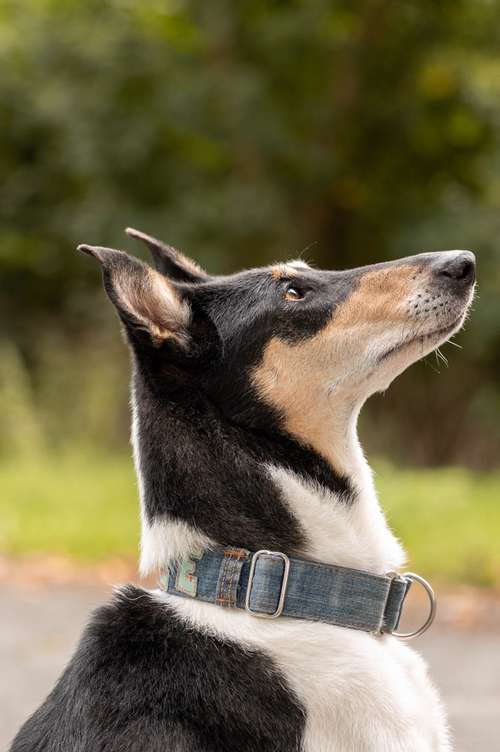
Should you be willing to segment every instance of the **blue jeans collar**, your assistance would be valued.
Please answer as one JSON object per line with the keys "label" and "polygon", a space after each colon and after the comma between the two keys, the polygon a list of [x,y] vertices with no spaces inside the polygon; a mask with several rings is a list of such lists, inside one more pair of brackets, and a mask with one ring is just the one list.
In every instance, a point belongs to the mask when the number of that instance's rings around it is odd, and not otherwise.
{"label": "blue jeans collar", "polygon": [[245,609],[255,617],[267,618],[288,617],[317,621],[377,634],[396,633],[405,599],[414,578],[424,585],[431,602],[431,612],[424,628],[430,626],[435,610],[435,600],[431,589],[425,581],[412,573],[379,575],[359,570],[290,557],[280,552],[265,551],[253,552],[235,547],[195,553],[170,566],[168,574],[161,578],[160,586],[169,593],[218,605],[225,608]]}

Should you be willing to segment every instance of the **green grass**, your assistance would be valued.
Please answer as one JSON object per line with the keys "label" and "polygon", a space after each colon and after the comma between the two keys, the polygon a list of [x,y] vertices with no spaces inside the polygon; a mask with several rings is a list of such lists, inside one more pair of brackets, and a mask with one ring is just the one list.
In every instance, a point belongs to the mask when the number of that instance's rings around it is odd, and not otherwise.
{"label": "green grass", "polygon": [[409,563],[415,570],[449,582],[500,586],[500,473],[478,474],[459,468],[448,468],[435,470],[397,470],[381,463],[376,478],[377,488],[391,525],[400,538],[409,554]]}
{"label": "green grass", "polygon": [[127,457],[91,457],[74,453],[66,456],[45,458],[31,461],[5,461],[0,464],[0,516],[0,552],[10,554],[44,553],[61,554],[88,561],[96,561],[117,555],[136,556],[138,550],[139,520],[136,485],[131,460]]}
{"label": "green grass", "polygon": [[[93,562],[116,556],[137,557],[139,526],[136,486],[130,459],[126,457],[91,457],[86,453],[73,454],[64,457],[34,460],[3,461],[0,465],[0,552],[9,555],[56,553],[87,562]],[[500,586],[500,474],[474,474],[462,469],[402,470],[379,462],[376,478],[379,494],[391,524],[409,552],[411,567],[427,576],[454,583]]]}

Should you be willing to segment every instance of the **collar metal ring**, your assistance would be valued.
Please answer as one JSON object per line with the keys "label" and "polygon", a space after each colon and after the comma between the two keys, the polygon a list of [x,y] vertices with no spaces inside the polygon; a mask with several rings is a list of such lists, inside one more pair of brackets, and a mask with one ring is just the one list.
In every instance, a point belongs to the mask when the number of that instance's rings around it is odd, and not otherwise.
{"label": "collar metal ring", "polygon": [[437,602],[435,594],[430,584],[423,577],[411,572],[407,572],[402,575],[402,577],[418,583],[423,587],[429,599],[430,608],[426,621],[416,630],[412,632],[404,633],[393,632],[392,634],[402,640],[408,640],[421,635],[430,627],[434,620],[437,608]]}

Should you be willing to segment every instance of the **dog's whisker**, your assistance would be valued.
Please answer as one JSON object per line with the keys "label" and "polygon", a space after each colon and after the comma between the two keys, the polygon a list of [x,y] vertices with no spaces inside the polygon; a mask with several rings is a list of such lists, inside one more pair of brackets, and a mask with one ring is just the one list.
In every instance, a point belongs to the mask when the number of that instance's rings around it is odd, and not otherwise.
{"label": "dog's whisker", "polygon": [[447,367],[449,364],[448,360],[444,354],[442,352],[438,346],[435,351],[436,356],[436,360],[441,362]]}

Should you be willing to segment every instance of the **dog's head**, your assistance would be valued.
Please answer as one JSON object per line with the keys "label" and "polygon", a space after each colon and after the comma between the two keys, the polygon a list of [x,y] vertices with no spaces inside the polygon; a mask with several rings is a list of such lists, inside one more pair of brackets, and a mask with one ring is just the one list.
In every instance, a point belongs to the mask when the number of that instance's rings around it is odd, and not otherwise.
{"label": "dog's head", "polygon": [[96,257],[102,264],[106,289],[122,320],[142,370],[158,390],[188,385],[210,397],[232,420],[258,427],[272,419],[285,431],[324,454],[322,432],[331,411],[357,407],[372,393],[382,390],[409,365],[442,344],[461,327],[471,300],[475,276],[475,258],[468,250],[424,253],[395,261],[344,271],[321,271],[299,261],[250,270],[229,276],[211,277],[177,251],[139,232],[129,231],[149,244],[155,261],[155,270],[119,251],[80,245],[80,249]]}

